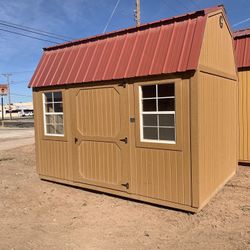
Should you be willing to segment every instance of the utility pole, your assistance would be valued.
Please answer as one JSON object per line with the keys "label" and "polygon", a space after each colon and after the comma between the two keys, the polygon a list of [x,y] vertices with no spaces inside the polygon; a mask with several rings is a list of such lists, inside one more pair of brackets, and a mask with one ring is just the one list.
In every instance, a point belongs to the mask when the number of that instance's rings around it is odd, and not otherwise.
{"label": "utility pole", "polygon": [[137,27],[140,26],[140,0],[136,0],[136,4],[135,17],[136,25]]}
{"label": "utility pole", "polygon": [[6,77],[6,79],[8,87],[8,94],[9,108],[10,119],[12,119],[11,108],[11,103],[10,88],[10,76],[12,76],[12,74],[10,73],[3,73],[5,74],[1,74],[5,77]]}

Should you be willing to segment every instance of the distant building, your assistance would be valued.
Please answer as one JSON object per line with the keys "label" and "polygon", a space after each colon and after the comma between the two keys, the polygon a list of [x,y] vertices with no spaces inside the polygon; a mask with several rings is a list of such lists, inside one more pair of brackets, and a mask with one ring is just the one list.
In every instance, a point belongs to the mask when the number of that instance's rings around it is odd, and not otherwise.
{"label": "distant building", "polygon": [[[19,102],[15,103],[11,103],[11,105],[7,104],[4,105],[4,117],[9,118],[9,114],[11,110],[12,117],[18,117],[29,116],[33,116],[33,103],[31,102]],[[0,114],[2,118],[2,111],[0,108]]]}

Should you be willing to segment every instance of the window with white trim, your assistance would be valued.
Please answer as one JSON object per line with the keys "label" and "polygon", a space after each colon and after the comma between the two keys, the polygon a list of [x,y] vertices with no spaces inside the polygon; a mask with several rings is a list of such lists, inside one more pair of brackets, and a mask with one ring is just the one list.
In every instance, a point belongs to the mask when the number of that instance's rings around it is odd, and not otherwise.
{"label": "window with white trim", "polygon": [[176,143],[176,139],[175,104],[175,83],[169,83],[167,84],[160,84],[140,86],[140,103],[141,127],[140,131],[141,137],[141,141],[154,142],[174,144]]}
{"label": "window with white trim", "polygon": [[64,125],[63,108],[62,93],[61,91],[58,91],[54,92],[47,92],[43,93],[43,102],[44,122],[44,127],[45,135],[54,136],[63,136],[64,134]]}

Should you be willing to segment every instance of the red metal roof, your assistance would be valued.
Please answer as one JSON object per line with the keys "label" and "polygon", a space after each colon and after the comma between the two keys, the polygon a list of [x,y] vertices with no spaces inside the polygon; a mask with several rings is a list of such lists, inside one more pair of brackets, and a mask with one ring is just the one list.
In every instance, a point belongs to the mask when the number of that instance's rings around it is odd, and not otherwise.
{"label": "red metal roof", "polygon": [[234,32],[235,47],[236,55],[236,59],[237,67],[240,68],[250,67],[250,29],[244,29],[246,30],[241,30]]}
{"label": "red metal roof", "polygon": [[131,28],[84,39],[74,41],[50,47],[44,49],[44,53],[30,82],[29,87],[36,87],[60,85],[91,82],[138,77],[188,71],[197,69],[207,16],[209,13],[220,10],[224,10],[222,6],[218,6],[176,17],[155,22]]}

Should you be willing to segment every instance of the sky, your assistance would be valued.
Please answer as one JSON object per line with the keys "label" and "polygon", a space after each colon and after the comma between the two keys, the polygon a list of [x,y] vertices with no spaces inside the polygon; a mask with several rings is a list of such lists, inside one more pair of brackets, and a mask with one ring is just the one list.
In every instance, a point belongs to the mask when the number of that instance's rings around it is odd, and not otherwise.
{"label": "sky", "polygon": [[[59,42],[53,38],[43,37],[20,30],[14,29],[1,23],[8,22],[62,35],[66,36],[68,40],[83,38],[94,35],[101,34],[107,25],[107,32],[129,27],[135,26],[134,16],[135,0],[120,0],[118,5],[108,25],[108,22],[117,3],[117,0],[23,0],[0,0],[0,84],[6,82],[6,78],[1,74],[6,73],[12,73],[10,78],[11,94],[11,102],[27,102],[32,100],[32,91],[27,86],[37,65],[42,54],[42,48],[53,45],[53,43],[33,39],[6,32],[1,29],[22,33],[28,35]],[[248,0],[154,0],[141,0],[141,23],[145,23],[178,15],[221,4],[225,6],[228,18],[233,30],[242,29],[250,27],[250,5]],[[7,102],[6,96],[3,102]]]}

